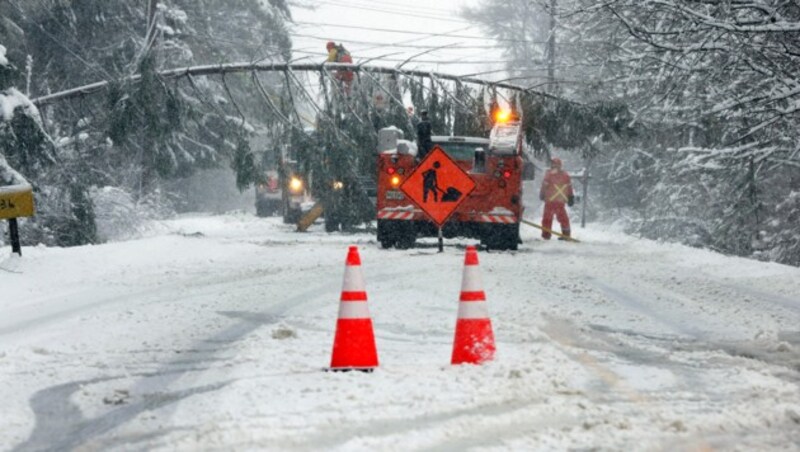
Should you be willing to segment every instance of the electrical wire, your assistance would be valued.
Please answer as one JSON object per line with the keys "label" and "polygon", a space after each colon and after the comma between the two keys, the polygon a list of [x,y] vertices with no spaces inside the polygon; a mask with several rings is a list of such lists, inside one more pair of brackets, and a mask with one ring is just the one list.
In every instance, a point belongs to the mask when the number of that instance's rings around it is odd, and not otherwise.
{"label": "electrical wire", "polygon": [[[471,64],[490,64],[511,63],[511,61],[505,60],[486,60],[466,61],[459,59],[455,60],[447,60],[443,61],[439,60],[412,60],[411,62],[415,63],[438,64],[462,64],[466,65]],[[384,58],[379,57],[375,60],[394,62],[405,62],[407,59],[391,58],[388,57]],[[293,52],[313,55],[326,56],[328,55],[324,52],[308,51],[301,51],[297,50]]]}
{"label": "electrical wire", "polygon": [[457,19],[450,17],[426,15],[424,14],[417,14],[409,12],[402,12],[389,10],[367,6],[362,6],[350,5],[343,3],[339,3],[327,0],[318,0],[318,4],[325,4],[331,6],[343,8],[377,12],[387,14],[426,19],[449,22],[464,23],[470,23],[465,20]]}
{"label": "electrical wire", "polygon": [[[365,3],[369,5],[378,4],[387,7],[401,9],[407,9],[416,11],[420,10],[415,6],[399,4],[395,1],[389,1],[389,2],[377,0],[371,0],[367,1],[363,0],[349,0],[349,2],[354,3]],[[438,8],[431,6],[425,5],[425,11],[429,11],[431,12],[452,15],[453,13],[453,9]]]}
{"label": "electrical wire", "polygon": [[[324,41],[330,40],[331,41],[346,42],[352,44],[361,44],[372,45],[376,47],[416,48],[421,49],[440,47],[442,45],[414,45],[380,42],[355,40],[346,38],[336,37],[324,37],[298,33],[289,33],[293,37],[297,37],[314,39],[318,39]],[[472,46],[464,46],[452,47],[455,49],[494,49],[503,48],[502,46],[496,45],[476,45]]]}
{"label": "electrical wire", "polygon": [[[406,30],[359,26],[353,25],[346,25],[318,22],[297,21],[293,23],[301,26],[318,27],[322,26],[327,27],[373,31],[378,31],[390,33],[418,35],[425,34],[424,32],[419,32]],[[484,41],[491,40],[499,42],[521,43],[532,44],[546,44],[548,41],[535,41],[515,39],[511,39],[492,37],[483,37],[471,35],[440,33],[433,36],[449,37],[454,38],[480,40]]]}

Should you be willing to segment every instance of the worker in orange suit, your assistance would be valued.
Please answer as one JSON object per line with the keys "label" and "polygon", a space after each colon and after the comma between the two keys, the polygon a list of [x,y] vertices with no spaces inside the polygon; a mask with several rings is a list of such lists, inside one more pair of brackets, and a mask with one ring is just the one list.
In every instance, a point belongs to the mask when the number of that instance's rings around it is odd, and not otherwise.
{"label": "worker in orange suit", "polygon": [[574,203],[574,195],[570,177],[567,173],[562,170],[562,162],[558,157],[551,159],[551,169],[545,174],[539,195],[541,200],[545,202],[542,224],[543,228],[542,237],[547,240],[551,239],[551,234],[553,219],[554,215],[558,221],[563,235],[569,237],[571,232],[569,218],[566,211],[565,204],[571,207]]}

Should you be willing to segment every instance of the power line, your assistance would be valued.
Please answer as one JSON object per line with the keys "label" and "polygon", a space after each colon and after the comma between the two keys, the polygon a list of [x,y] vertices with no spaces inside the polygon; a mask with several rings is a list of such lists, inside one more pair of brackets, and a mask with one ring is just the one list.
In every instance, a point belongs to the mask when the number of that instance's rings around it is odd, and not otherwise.
{"label": "power line", "polygon": [[[442,47],[439,45],[412,45],[397,43],[392,43],[368,41],[354,40],[346,38],[336,37],[324,37],[298,33],[291,33],[291,37],[297,37],[317,39],[324,41],[328,40],[333,41],[344,42],[356,44],[363,44],[372,45],[376,47],[416,48],[420,49]],[[477,45],[473,46],[463,46],[451,47],[448,49],[493,49],[502,48],[502,46],[496,45]]]}
{"label": "power line", "polygon": [[[409,62],[415,63],[438,64],[462,64],[466,65],[471,64],[498,64],[502,63],[507,64],[513,62],[508,60],[488,60],[468,61],[464,61],[460,59],[455,60],[413,60]],[[401,62],[405,62],[407,59],[383,57],[374,58],[378,61]],[[327,56],[327,54],[322,52],[308,51],[297,50],[293,52],[312,55]]]}
{"label": "power line", "polygon": [[[416,35],[427,34],[425,33],[406,30],[369,27],[350,25],[333,24],[329,23],[297,21],[295,24],[306,26],[318,27],[322,26],[338,28],[362,30],[387,32],[392,33]],[[472,35],[468,35],[441,33],[433,36],[439,36],[464,39],[483,40],[481,41],[493,40],[499,42],[523,43],[532,44],[546,44],[548,41],[534,41],[514,39],[508,39],[493,37],[481,37]]]}
{"label": "power line", "polygon": [[450,18],[442,16],[437,16],[421,14],[417,14],[409,12],[405,12],[395,11],[378,8],[367,6],[360,6],[329,1],[321,0],[316,3],[324,4],[336,7],[368,11],[372,11],[387,14],[404,16],[449,22],[464,23],[470,23],[460,19]]}
{"label": "power line", "polygon": [[[395,2],[388,2],[377,0],[350,0],[350,2],[361,3],[365,3],[369,5],[376,4],[381,5],[392,8],[420,11],[414,6],[399,5]],[[441,8],[437,8],[430,6],[425,5],[425,11],[437,12],[445,14],[452,15],[453,11],[449,9]]]}
{"label": "power line", "polygon": [[[446,31],[447,32],[425,34],[417,37],[395,42],[395,44],[405,44],[424,40],[428,39],[432,37],[439,37],[445,34],[458,32],[466,30],[474,26],[470,25],[469,26],[456,28]],[[365,49],[361,49],[362,52],[381,47],[379,46],[373,46]]]}

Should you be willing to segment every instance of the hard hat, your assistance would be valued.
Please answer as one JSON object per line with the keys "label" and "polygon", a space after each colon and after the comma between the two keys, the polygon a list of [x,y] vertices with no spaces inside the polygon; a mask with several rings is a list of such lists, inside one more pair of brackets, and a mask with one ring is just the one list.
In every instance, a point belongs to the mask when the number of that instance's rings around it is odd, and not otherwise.
{"label": "hard hat", "polygon": [[328,41],[326,45],[326,49],[330,50],[331,49],[335,47],[335,43],[332,41]]}
{"label": "hard hat", "polygon": [[561,168],[562,166],[562,160],[559,158],[552,158],[551,161],[551,166],[553,167],[557,167]]}

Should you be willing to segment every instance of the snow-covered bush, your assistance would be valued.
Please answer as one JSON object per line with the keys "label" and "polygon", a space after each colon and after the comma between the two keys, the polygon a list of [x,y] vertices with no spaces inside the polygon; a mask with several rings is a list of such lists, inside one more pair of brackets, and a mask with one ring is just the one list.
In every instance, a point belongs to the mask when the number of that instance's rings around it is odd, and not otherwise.
{"label": "snow-covered bush", "polygon": [[101,188],[93,187],[91,191],[91,197],[95,210],[97,229],[97,236],[100,241],[117,241],[140,237],[152,229],[155,221],[168,218],[174,215],[173,201],[158,190],[143,198],[136,200],[133,194],[117,187],[106,186]]}

